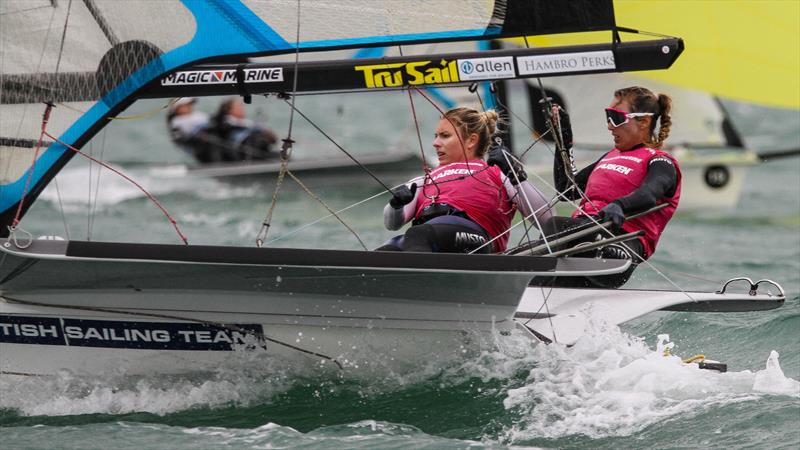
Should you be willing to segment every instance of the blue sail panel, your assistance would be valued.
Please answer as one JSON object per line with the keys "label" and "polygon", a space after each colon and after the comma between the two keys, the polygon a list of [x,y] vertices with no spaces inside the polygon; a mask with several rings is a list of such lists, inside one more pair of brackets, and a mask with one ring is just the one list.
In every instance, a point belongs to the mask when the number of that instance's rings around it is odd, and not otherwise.
{"label": "blue sail panel", "polygon": [[574,0],[564,7],[555,7],[549,0],[443,0],[433,5],[387,0],[338,0],[334,2],[287,2],[278,0],[128,0],[124,2],[53,2],[42,0],[6,0],[0,20],[0,40],[4,62],[0,76],[0,236],[14,217],[19,203],[24,196],[23,212],[75,153],[54,142],[42,150],[35,164],[31,164],[34,145],[39,136],[44,102],[56,104],[48,131],[66,143],[80,148],[107,123],[107,118],[122,112],[148,83],[176,69],[203,61],[236,60],[299,51],[308,51],[506,37],[615,27],[612,0]]}

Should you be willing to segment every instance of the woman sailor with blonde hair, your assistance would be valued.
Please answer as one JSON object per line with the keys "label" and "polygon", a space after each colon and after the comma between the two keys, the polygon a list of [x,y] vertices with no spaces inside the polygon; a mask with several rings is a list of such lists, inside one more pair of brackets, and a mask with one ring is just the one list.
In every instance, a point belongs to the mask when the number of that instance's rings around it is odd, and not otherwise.
{"label": "woman sailor with blonde hair", "polygon": [[[506,249],[509,237],[508,231],[513,217],[517,210],[536,224],[551,218],[545,197],[529,183],[521,166],[501,147],[489,149],[499,118],[495,110],[481,112],[463,107],[449,110],[442,116],[435,131],[433,145],[438,156],[439,166],[423,177],[416,178],[394,189],[392,198],[384,210],[384,221],[387,229],[396,230],[412,220],[412,225],[403,235],[395,237],[377,250],[398,251],[481,253],[501,252]],[[488,161],[483,160],[488,152]]]}

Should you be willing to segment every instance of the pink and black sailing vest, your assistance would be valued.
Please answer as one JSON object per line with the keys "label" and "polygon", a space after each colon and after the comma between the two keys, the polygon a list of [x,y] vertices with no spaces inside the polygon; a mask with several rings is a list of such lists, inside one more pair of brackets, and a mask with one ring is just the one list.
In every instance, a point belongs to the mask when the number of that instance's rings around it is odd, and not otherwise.
{"label": "pink and black sailing vest", "polygon": [[[426,179],[423,187],[418,194],[417,207],[415,217],[420,217],[424,208],[433,203],[446,203],[464,212],[493,238],[508,230],[517,208],[509,199],[502,181],[501,170],[495,166],[488,166],[484,160],[471,160],[467,162],[457,162],[438,167],[430,173],[430,177]],[[509,234],[505,233],[494,242],[494,249],[499,252],[505,250],[509,239]]]}
{"label": "pink and black sailing vest", "polygon": [[633,150],[621,151],[616,148],[608,153],[596,165],[589,177],[585,191],[586,196],[589,200],[584,199],[580,205],[580,209],[573,212],[573,218],[582,215],[581,211],[588,215],[597,214],[601,209],[614,200],[629,195],[641,185],[647,173],[649,162],[656,157],[665,157],[672,161],[676,170],[676,189],[671,197],[659,199],[659,203],[667,202],[669,206],[636,219],[627,220],[622,228],[627,232],[645,231],[645,235],[639,238],[643,245],[646,259],[654,253],[661,234],[677,208],[681,191],[681,173],[676,160],[668,154],[660,150],[645,147],[641,147]]}

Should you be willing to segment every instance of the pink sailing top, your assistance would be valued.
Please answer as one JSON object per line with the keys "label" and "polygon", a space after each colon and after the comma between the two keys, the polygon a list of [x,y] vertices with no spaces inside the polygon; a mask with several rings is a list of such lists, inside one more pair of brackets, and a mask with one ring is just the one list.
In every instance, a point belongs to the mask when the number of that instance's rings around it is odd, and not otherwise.
{"label": "pink sailing top", "polygon": [[501,170],[495,166],[488,166],[484,160],[475,159],[467,162],[456,162],[438,167],[430,173],[417,195],[415,218],[420,217],[424,208],[434,203],[446,203],[464,212],[493,238],[499,236],[494,242],[494,248],[496,252],[505,251],[509,238],[509,233],[500,234],[508,230],[517,208],[515,203],[511,202],[504,186]]}
{"label": "pink sailing top", "polygon": [[668,222],[676,210],[681,192],[681,173],[676,160],[670,155],[660,150],[644,147],[640,147],[632,150],[622,151],[615,148],[599,161],[589,176],[585,191],[586,197],[572,216],[576,217],[582,214],[595,215],[606,205],[619,198],[627,196],[640,187],[647,173],[649,163],[655,158],[668,158],[674,165],[676,172],[676,186],[674,194],[670,197],[661,199],[670,205],[665,208],[638,218],[625,221],[622,228],[627,232],[645,231],[645,235],[639,238],[644,246],[644,258],[648,258],[654,253],[659,239]]}

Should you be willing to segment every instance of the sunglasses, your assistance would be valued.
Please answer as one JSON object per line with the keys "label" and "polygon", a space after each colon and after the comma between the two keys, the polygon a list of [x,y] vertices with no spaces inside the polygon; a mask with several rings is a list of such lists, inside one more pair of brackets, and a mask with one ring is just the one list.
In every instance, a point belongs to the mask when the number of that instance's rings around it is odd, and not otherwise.
{"label": "sunglasses", "polygon": [[606,108],[605,112],[608,122],[615,128],[623,125],[629,122],[629,119],[638,117],[653,116],[655,113],[629,113],[613,108]]}

